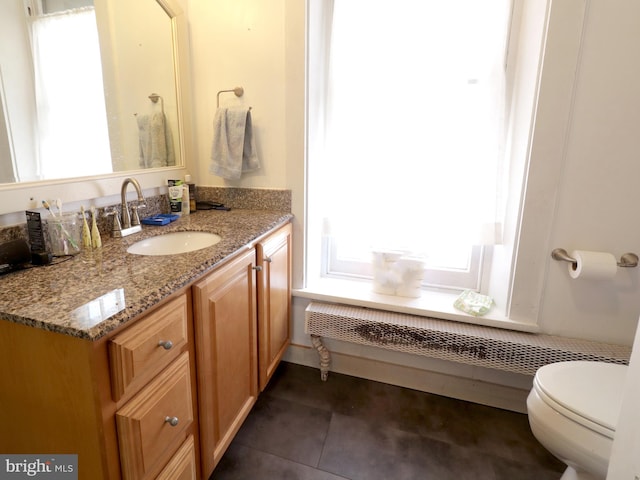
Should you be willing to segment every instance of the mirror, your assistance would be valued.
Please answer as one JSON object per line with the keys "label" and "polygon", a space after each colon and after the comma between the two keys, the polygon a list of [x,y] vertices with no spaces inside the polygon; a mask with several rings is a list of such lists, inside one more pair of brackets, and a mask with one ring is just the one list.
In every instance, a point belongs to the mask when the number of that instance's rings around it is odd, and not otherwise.
{"label": "mirror", "polygon": [[[174,0],[87,0],[95,6],[93,21],[96,42],[93,54],[75,49],[78,43],[79,32],[68,44],[60,43],[52,50],[52,33],[57,25],[44,25],[38,20],[65,17],[62,13],[38,16],[48,6],[59,4],[63,8],[75,7],[86,0],[30,0],[31,17],[25,16],[25,0],[9,0],[3,3],[3,13],[0,17],[0,72],[4,72],[4,97],[0,87],[0,185],[0,189],[15,189],[16,184],[38,185],[43,181],[111,176],[115,173],[183,166],[185,157],[183,110],[181,104],[185,95],[181,88],[185,56],[179,41],[185,36],[183,14]],[[69,73],[72,69],[92,62],[101,71],[97,87],[86,88],[91,82],[78,74]],[[56,73],[61,73],[62,84],[72,85],[71,95],[65,98],[63,92],[52,88]],[[68,66],[61,63],[65,56],[77,60]],[[64,53],[53,60],[53,68],[47,68],[56,51]],[[89,105],[99,108],[97,114],[83,108]],[[53,116],[56,108],[68,117]],[[60,30],[70,29],[69,24],[61,24]],[[81,7],[71,12],[81,12],[88,9]],[[95,116],[98,120],[92,123],[89,119]],[[34,33],[32,38],[29,22]]]}

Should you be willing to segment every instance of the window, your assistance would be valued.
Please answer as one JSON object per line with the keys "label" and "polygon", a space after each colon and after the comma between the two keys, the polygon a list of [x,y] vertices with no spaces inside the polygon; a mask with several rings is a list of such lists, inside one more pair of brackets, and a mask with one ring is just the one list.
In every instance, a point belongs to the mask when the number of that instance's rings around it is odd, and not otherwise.
{"label": "window", "polygon": [[500,241],[503,200],[502,182],[506,101],[506,60],[512,4],[507,0],[480,2],[473,0],[386,0],[310,0],[309,77],[309,155],[308,208],[312,235],[322,235],[322,242],[310,240],[311,248],[322,252],[318,273],[329,276],[371,277],[371,250],[398,250],[426,257],[427,267],[424,286],[480,289],[483,259],[492,244]]}

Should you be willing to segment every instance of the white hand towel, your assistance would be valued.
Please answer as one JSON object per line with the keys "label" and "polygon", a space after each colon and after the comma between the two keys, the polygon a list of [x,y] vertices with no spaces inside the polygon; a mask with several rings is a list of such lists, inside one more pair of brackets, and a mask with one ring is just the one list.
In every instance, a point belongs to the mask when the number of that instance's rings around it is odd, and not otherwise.
{"label": "white hand towel", "polygon": [[152,168],[175,165],[175,157],[173,145],[173,139],[169,125],[163,113],[154,113],[149,115],[138,115],[137,120],[139,131],[139,139],[140,151],[139,164],[141,168]]}
{"label": "white hand towel", "polygon": [[242,173],[252,171],[260,168],[253,132],[250,109],[239,109],[217,108],[214,120],[214,130],[211,160],[209,172],[226,179],[239,179]]}

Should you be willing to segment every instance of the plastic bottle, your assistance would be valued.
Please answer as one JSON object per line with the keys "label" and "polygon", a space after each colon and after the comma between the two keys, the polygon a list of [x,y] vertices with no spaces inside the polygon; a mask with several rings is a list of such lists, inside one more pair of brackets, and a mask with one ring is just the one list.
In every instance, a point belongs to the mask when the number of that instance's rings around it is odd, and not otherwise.
{"label": "plastic bottle", "polygon": [[183,189],[181,180],[175,180],[169,179],[168,182],[169,203],[170,207],[170,212],[173,214],[182,215],[182,195]]}
{"label": "plastic bottle", "polygon": [[191,175],[187,174],[185,177],[185,183],[188,188],[188,198],[190,206],[190,211],[195,212],[197,208],[196,201],[197,201],[196,196],[196,185],[191,182]]}
{"label": "plastic bottle", "polygon": [[[190,205],[189,188],[186,182],[181,186],[183,186],[182,197],[182,215],[186,215],[190,214]],[[188,176],[185,176],[185,181],[187,177]]]}

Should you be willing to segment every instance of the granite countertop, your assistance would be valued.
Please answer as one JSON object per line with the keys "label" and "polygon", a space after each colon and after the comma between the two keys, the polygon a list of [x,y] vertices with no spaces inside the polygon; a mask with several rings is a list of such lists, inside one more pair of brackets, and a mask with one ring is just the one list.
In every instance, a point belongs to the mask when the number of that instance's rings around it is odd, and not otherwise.
{"label": "granite countertop", "polygon": [[[15,272],[0,277],[0,321],[10,321],[95,341],[135,317],[181,288],[199,279],[240,249],[252,247],[254,241],[269,231],[290,221],[292,214],[280,211],[235,209],[231,211],[200,211],[181,218],[167,226],[143,226],[143,231],[123,238],[102,237],[103,248],[84,251],[59,263]],[[125,252],[131,244],[150,236],[184,230],[215,233],[223,239],[216,245],[192,252],[167,256],[142,256]]]}

